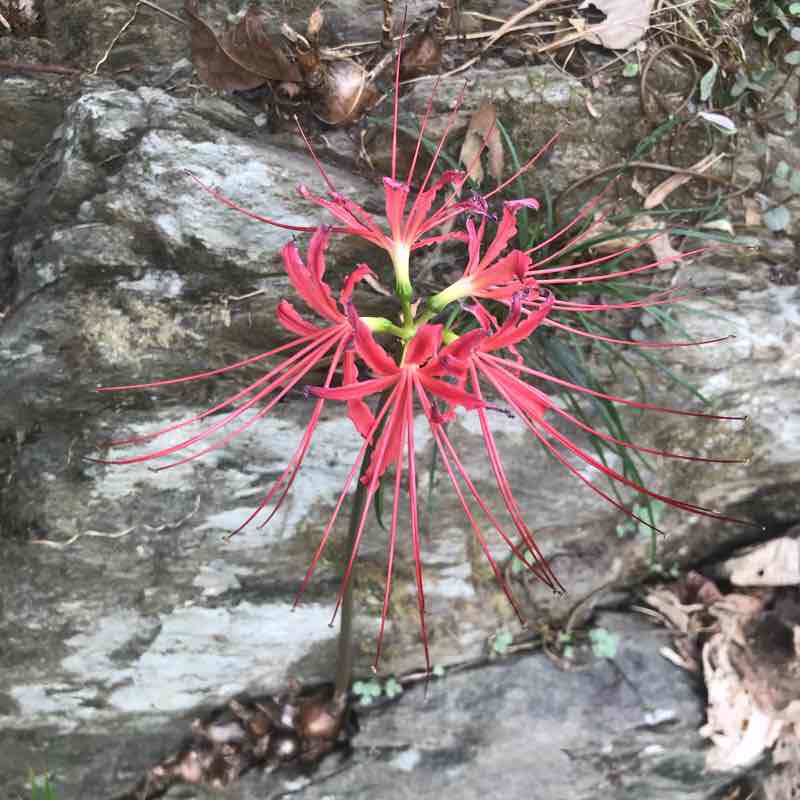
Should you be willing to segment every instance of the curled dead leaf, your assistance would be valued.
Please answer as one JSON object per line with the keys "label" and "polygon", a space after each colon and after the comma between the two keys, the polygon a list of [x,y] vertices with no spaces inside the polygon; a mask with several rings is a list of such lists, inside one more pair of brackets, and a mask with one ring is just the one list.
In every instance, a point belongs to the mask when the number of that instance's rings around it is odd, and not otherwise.
{"label": "curled dead leaf", "polygon": [[[647,244],[656,260],[665,262],[679,264],[681,257],[681,252],[672,247],[666,230],[667,226],[663,223],[657,223],[650,215],[639,215],[629,222],[630,229],[651,230],[655,233],[661,229],[665,232],[650,237]],[[609,254],[627,248],[632,247],[643,240],[644,236],[628,236],[624,235],[603,241],[591,246],[592,252],[601,255]],[[594,236],[603,235],[607,226],[600,225],[592,228],[590,233]]]}
{"label": "curled dead leaf", "polygon": [[192,61],[199,76],[210,88],[227,91],[254,89],[270,80],[298,82],[302,80],[300,72],[269,34],[264,15],[251,6],[237,24],[218,37],[213,30],[198,14],[198,0],[185,0],[184,11],[190,19],[191,51]]}
{"label": "curled dead leaf", "polygon": [[587,28],[584,35],[588,41],[613,50],[627,49],[643,37],[649,26],[649,18],[654,4],[653,0],[584,0],[578,8],[582,10],[591,6],[605,15],[605,21]]}
{"label": "curled dead leaf", "polygon": [[486,100],[471,117],[460,152],[459,160],[467,169],[468,174],[476,183],[482,184],[484,176],[484,171],[481,161],[481,155],[485,147],[488,153],[488,167],[490,175],[499,183],[502,178],[504,163],[504,154],[501,136],[497,123],[497,116],[495,106],[490,102]]}
{"label": "curled dead leaf", "polygon": [[[416,34],[403,48],[401,64],[401,80],[409,80],[436,72],[441,64],[443,50],[446,43],[446,37],[451,29],[453,0],[440,0],[433,15],[428,21],[423,30]],[[384,46],[391,41],[391,11],[388,16],[384,13]],[[390,2],[384,5],[391,7],[392,3]]]}
{"label": "curled dead leaf", "polygon": [[722,566],[723,572],[735,586],[785,586],[800,585],[800,541],[789,537],[779,537],[749,550],[742,554],[727,560]]}
{"label": "curled dead leaf", "polygon": [[442,57],[442,44],[433,34],[428,27],[417,34],[403,51],[401,63],[401,80],[408,80],[430,74],[438,70]]}
{"label": "curled dead leaf", "polygon": [[745,225],[752,227],[757,227],[762,224],[761,211],[758,201],[750,197],[743,198],[743,203],[745,215]]}
{"label": "curled dead leaf", "polygon": [[379,95],[366,70],[354,61],[347,59],[325,64],[324,81],[319,93],[323,106],[323,113],[316,115],[329,125],[343,125],[353,122],[374,105]]}
{"label": "curled dead leaf", "polygon": [[[650,210],[662,204],[670,194],[693,179],[693,176],[688,174],[676,174],[671,176],[662,182],[654,189],[649,194],[644,201],[643,205],[646,210]],[[694,164],[690,168],[692,171],[701,173],[708,169],[722,157],[722,154],[717,155],[709,154]]]}

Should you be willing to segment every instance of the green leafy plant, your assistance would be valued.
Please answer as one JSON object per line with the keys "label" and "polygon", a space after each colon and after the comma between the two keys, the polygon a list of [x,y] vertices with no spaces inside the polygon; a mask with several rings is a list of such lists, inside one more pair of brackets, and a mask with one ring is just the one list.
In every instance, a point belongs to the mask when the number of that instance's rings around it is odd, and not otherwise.
{"label": "green leafy plant", "polygon": [[557,634],[557,643],[561,646],[562,650],[561,651],[564,658],[568,660],[572,660],[575,654],[573,634],[571,632],[561,631]]}
{"label": "green leafy plant", "polygon": [[362,705],[370,705],[376,700],[382,696],[392,699],[403,693],[403,687],[394,677],[390,677],[384,681],[376,679],[354,682],[352,691]]}
{"label": "green leafy plant", "polygon": [[597,627],[589,630],[589,638],[593,654],[598,658],[612,659],[616,656],[619,640],[619,636],[610,632],[605,628],[601,627]]}
{"label": "green leafy plant", "polygon": [[513,642],[513,635],[510,631],[504,630],[496,633],[490,640],[490,654],[496,656],[507,654],[509,648]]}
{"label": "green leafy plant", "polygon": [[55,789],[52,785],[47,774],[38,774],[31,773],[30,779],[31,789],[31,800],[57,800]]}

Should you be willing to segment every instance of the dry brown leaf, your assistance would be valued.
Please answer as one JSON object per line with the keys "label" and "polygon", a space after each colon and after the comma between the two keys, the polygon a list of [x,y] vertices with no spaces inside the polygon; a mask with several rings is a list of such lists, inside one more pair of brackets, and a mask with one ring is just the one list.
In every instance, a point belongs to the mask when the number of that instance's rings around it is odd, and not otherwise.
{"label": "dry brown leaf", "polygon": [[597,119],[601,118],[602,114],[598,111],[592,103],[588,95],[585,99],[585,105],[588,112],[592,118]]}
{"label": "dry brown leaf", "polygon": [[[674,174],[662,182],[654,189],[650,192],[644,201],[643,206],[646,210],[650,210],[662,204],[670,194],[693,179],[693,176],[685,174]],[[723,156],[719,155],[709,154],[688,168],[696,172],[703,172]]]}
{"label": "dry brown leaf", "polygon": [[660,613],[670,624],[673,628],[685,634],[689,632],[691,615],[703,609],[702,604],[682,604],[677,596],[671,591],[667,589],[655,589],[647,594],[645,598],[646,603]]}
{"label": "dry brown leaf", "polygon": [[272,39],[265,28],[266,18],[251,7],[237,24],[218,37],[211,28],[198,14],[198,0],[185,0],[184,11],[191,20],[191,54],[193,63],[200,77],[210,88],[228,91],[254,89],[269,80],[300,82],[302,77],[298,69]]}
{"label": "dry brown leaf", "polygon": [[728,771],[746,768],[756,763],[761,757],[777,740],[785,723],[761,709],[733,662],[733,653],[738,651],[740,646],[721,633],[714,635],[704,646],[702,655],[704,676],[708,695],[707,722],[700,730],[701,735],[710,739],[713,745],[706,755],[706,767],[715,771]]}
{"label": "dry brown leaf", "polygon": [[[436,10],[423,29],[411,39],[408,45],[403,46],[401,66],[401,80],[408,80],[430,74],[438,70],[441,64],[443,50],[446,43],[446,37],[451,29],[453,0],[443,0],[437,4]],[[391,9],[387,17],[386,6],[390,9],[392,4],[387,3],[384,10],[384,47],[391,47]]]}
{"label": "dry brown leaf", "polygon": [[583,10],[591,6],[607,16],[603,22],[589,27],[586,33],[586,40],[610,49],[627,49],[643,37],[649,26],[649,18],[654,4],[653,0],[584,0],[578,8]]}
{"label": "dry brown leaf", "polygon": [[800,585],[800,541],[789,537],[780,537],[753,548],[743,554],[727,560],[723,565],[724,574],[730,579],[731,583],[737,586],[781,586]]}
{"label": "dry brown leaf", "polygon": [[501,136],[497,124],[496,110],[491,102],[485,101],[471,117],[460,152],[459,160],[467,169],[468,174],[476,183],[482,184],[484,176],[484,171],[481,161],[481,156],[484,146],[488,153],[488,167],[490,175],[499,183],[501,181],[504,167],[504,154]]}
{"label": "dry brown leaf", "polygon": [[760,207],[758,201],[754,198],[745,197],[743,201],[745,216],[745,225],[750,226],[760,226],[762,221]]}
{"label": "dry brown leaf", "polygon": [[[672,262],[679,264],[681,253],[672,247],[664,223],[657,223],[650,215],[640,215],[631,220],[629,227],[633,229],[651,229],[655,231],[664,230],[665,232],[650,239],[647,244],[656,260],[662,261],[666,264]],[[599,242],[591,247],[592,252],[602,256],[633,246],[642,240],[642,236],[620,236],[620,237]],[[601,235],[604,231],[603,225],[592,228],[590,233],[594,236]],[[604,227],[609,230],[608,226]]]}
{"label": "dry brown leaf", "polygon": [[442,44],[434,35],[430,29],[426,28],[415,36],[403,51],[401,59],[401,80],[408,80],[430,74],[438,70],[442,57]]}

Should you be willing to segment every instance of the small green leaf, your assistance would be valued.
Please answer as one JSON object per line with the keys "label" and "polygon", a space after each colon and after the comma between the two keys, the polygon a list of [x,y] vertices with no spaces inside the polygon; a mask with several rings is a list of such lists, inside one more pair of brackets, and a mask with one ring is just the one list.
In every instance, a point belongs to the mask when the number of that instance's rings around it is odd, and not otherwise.
{"label": "small green leaf", "polygon": [[444,666],[440,664],[435,664],[432,670],[433,675],[440,678],[445,676],[445,670]]}
{"label": "small green leaf", "polygon": [[797,110],[793,109],[787,109],[784,113],[784,119],[788,124],[793,125],[797,123],[798,118],[798,114]]}
{"label": "small green leaf", "polygon": [[792,174],[788,184],[790,191],[794,194],[800,194],[800,170],[793,170]]}
{"label": "small green leaf", "polygon": [[719,69],[718,63],[714,62],[707,72],[702,76],[700,83],[700,99],[704,102],[710,98],[715,84]]}
{"label": "small green leaf", "polygon": [[800,3],[790,3],[788,10],[790,14],[795,15],[800,15]]}
{"label": "small green leaf", "polygon": [[599,627],[591,630],[589,633],[593,654],[597,657],[611,659],[616,655],[619,638],[618,635],[610,633],[607,629]]}
{"label": "small green leaf", "polygon": [[784,55],[784,60],[789,64],[793,66],[800,64],[800,50],[794,50]]}
{"label": "small green leaf", "polygon": [[371,704],[375,698],[379,698],[382,692],[382,688],[379,682],[374,679],[369,681],[355,681],[353,685],[353,692],[359,699],[362,704],[367,705]]}
{"label": "small green leaf", "polygon": [[623,76],[627,78],[632,78],[636,77],[639,73],[639,68],[638,64],[634,63],[626,63],[622,71]]}
{"label": "small green leaf", "polygon": [[791,168],[787,162],[782,160],[775,166],[773,181],[782,181],[785,183],[788,179]]}
{"label": "small green leaf", "polygon": [[795,41],[800,42],[800,27],[795,26],[791,28],[790,34],[791,38]]}
{"label": "small green leaf", "polygon": [[764,223],[769,230],[773,232],[779,232],[785,229],[789,224],[791,220],[791,215],[788,209],[783,206],[777,206],[764,213],[763,218]]}
{"label": "small green leaf", "polygon": [[386,682],[383,688],[385,695],[391,699],[403,693],[403,686],[393,677],[391,677]]}
{"label": "small green leaf", "polygon": [[513,635],[507,631],[500,631],[493,637],[491,646],[494,653],[501,655],[506,652],[513,641]]}

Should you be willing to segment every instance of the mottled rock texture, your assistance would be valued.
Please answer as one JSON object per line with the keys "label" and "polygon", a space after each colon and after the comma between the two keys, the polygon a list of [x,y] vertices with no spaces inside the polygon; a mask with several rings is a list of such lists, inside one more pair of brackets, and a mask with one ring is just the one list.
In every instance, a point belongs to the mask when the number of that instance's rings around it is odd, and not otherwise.
{"label": "mottled rock texture", "polygon": [[[321,191],[322,181],[296,136],[269,134],[249,108],[201,90],[187,97],[170,90],[170,76],[185,69],[186,33],[142,9],[142,27],[113,51],[114,64],[78,80],[0,75],[0,306],[0,713],[0,784],[21,796],[28,767],[53,770],[63,798],[99,799],[128,787],[148,765],[172,750],[195,715],[239,692],[329,677],[334,648],[330,619],[343,549],[341,529],[299,609],[290,613],[291,601],[359,444],[337,408],[327,411],[305,469],[284,509],[266,530],[252,529],[224,542],[279,472],[301,433],[312,403],[297,395],[222,451],[164,473],[89,463],[109,439],[138,435],[199,412],[239,384],[233,378],[155,391],[99,396],[96,386],[151,380],[217,366],[264,350],[280,336],[270,314],[287,289],[277,252],[290,235],[225,209],[187,178],[186,169],[255,211],[295,224],[315,224],[324,218],[294,193],[299,182]],[[614,615],[623,648],[615,662],[594,662],[586,672],[561,672],[543,656],[523,657],[451,676],[364,716],[352,761],[289,785],[253,775],[228,795],[242,800],[276,796],[294,787],[301,797],[434,797],[458,791],[467,798],[709,797],[725,780],[701,775],[700,702],[689,679],[657,656],[661,635],[636,617]],[[800,520],[800,297],[796,283],[775,280],[775,266],[796,263],[794,242],[761,232],[762,251],[717,254],[680,268],[680,277],[718,290],[680,313],[682,323],[699,339],[735,332],[732,342],[669,354],[675,372],[698,387],[719,412],[750,415],[748,427],[629,414],[637,439],[658,446],[751,457],[747,466],[659,465],[647,477],[656,489],[757,520],[766,532],[668,513],[657,559],[664,568],[696,564]],[[563,599],[527,583],[515,586],[534,625],[565,619],[583,598],[603,586],[633,588],[649,569],[643,541],[617,537],[618,515],[549,459],[512,420],[497,418],[496,427],[520,503],[570,595]],[[491,95],[519,132],[515,140],[532,153],[558,127],[564,138],[528,180],[529,192],[561,187],[629,154],[641,136],[634,96],[592,97],[599,121],[586,114],[587,89],[547,67],[469,73],[463,114]],[[434,660],[454,664],[485,654],[487,638],[512,619],[442,474],[423,544]],[[83,3],[45,3],[53,40],[64,58],[76,49],[88,74],[130,11],[128,3],[111,2],[79,41],[66,30],[91,18]],[[407,542],[403,541],[384,664],[387,672],[419,666],[421,658]],[[359,671],[369,669],[382,591],[386,535],[372,526],[358,574]],[[338,189],[382,214],[378,177],[355,165],[360,137],[337,131],[316,142]],[[456,421],[452,433],[480,487],[492,495],[492,482],[475,426]],[[380,255],[338,240],[332,248],[330,267],[339,276],[365,258],[386,278]],[[696,401],[653,372],[646,377],[652,401],[691,406]],[[443,84],[434,129],[463,83],[460,78]],[[426,94],[417,88],[403,106],[419,110]],[[379,168],[381,129],[369,129]],[[382,297],[365,291],[362,302],[380,307]],[[675,337],[651,323],[648,336]],[[420,425],[424,464],[431,445]],[[340,35],[360,35],[351,21]]]}

